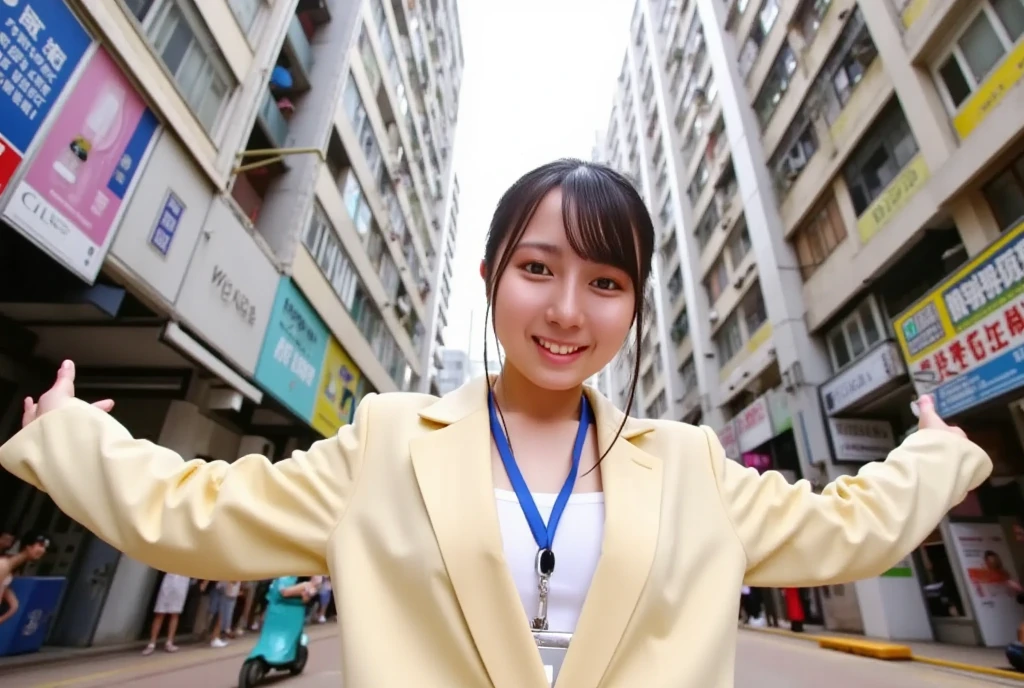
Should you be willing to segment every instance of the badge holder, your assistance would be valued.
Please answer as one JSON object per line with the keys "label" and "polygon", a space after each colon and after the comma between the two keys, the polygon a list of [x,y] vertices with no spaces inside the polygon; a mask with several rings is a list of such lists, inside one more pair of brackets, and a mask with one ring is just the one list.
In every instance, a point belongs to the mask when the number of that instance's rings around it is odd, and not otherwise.
{"label": "badge holder", "polygon": [[544,631],[533,631],[533,636],[539,651],[549,685],[553,686],[557,679],[572,637],[571,633]]}

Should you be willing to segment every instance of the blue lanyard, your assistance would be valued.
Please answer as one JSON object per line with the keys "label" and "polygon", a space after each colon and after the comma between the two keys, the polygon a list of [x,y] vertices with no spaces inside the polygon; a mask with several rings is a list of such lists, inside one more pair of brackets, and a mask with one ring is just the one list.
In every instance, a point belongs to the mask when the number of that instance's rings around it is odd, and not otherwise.
{"label": "blue lanyard", "polygon": [[492,392],[489,396],[489,410],[491,431],[500,457],[512,486],[540,551],[539,555],[548,554],[550,565],[543,567],[551,569],[543,573],[550,574],[554,566],[554,558],[551,550],[558,525],[577,478],[581,457],[591,418],[589,406],[585,394],[582,398],[579,426],[573,448],[570,472],[557,497],[546,526],[526,483],[517,465],[497,412],[497,407]]}

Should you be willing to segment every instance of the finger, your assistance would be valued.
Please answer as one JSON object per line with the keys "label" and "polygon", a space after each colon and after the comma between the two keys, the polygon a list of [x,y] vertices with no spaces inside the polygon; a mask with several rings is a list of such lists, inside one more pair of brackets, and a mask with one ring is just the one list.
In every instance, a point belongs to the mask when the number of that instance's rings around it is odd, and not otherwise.
{"label": "finger", "polygon": [[103,400],[97,401],[92,404],[95,407],[105,412],[110,412],[114,408],[115,402],[111,399],[105,399]]}
{"label": "finger", "polygon": [[31,397],[25,397],[23,404],[23,427],[35,419],[37,408],[35,403]]}

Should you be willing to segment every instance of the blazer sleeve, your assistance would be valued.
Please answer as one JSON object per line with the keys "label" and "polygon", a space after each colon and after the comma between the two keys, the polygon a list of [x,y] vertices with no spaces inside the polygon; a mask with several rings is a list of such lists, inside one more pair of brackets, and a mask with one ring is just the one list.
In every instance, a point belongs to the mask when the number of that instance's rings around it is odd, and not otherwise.
{"label": "blazer sleeve", "polygon": [[727,458],[715,433],[704,427],[722,504],[747,557],[746,583],[760,587],[810,587],[848,582],[880,575],[917,547],[937,526],[946,513],[989,476],[993,465],[987,454],[975,444],[950,432],[928,429],[913,433],[883,461],[864,465],[856,476],[841,476],[817,495],[805,479],[790,485],[779,472],[768,471],[763,474]]}
{"label": "blazer sleeve", "polygon": [[77,399],[39,417],[0,447],[0,466],[44,492],[68,515],[118,550],[154,568],[203,580],[256,580],[288,575],[310,575],[325,572],[327,541],[350,501],[364,458],[372,395],[368,395],[358,407],[353,424],[342,427],[336,436],[314,443],[308,451],[296,451],[288,458],[273,464],[265,456],[247,455],[232,462],[183,459],[173,451],[144,440],[135,439],[113,417]]}

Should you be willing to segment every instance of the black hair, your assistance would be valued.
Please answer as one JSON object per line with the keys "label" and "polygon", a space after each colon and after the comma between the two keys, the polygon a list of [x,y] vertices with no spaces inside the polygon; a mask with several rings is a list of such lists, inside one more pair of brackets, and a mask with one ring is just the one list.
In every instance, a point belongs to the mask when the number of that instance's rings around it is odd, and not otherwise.
{"label": "black hair", "polygon": [[[562,191],[562,215],[568,241],[573,251],[582,258],[619,269],[628,275],[634,287],[634,362],[625,410],[627,415],[634,401],[640,366],[640,345],[644,334],[646,285],[651,272],[655,238],[652,220],[642,198],[628,178],[605,165],[565,157],[541,166],[523,175],[502,195],[491,221],[485,244],[484,267],[488,301],[486,320],[496,327],[495,316],[490,306],[496,298],[500,279],[537,208],[546,196],[556,188]],[[621,433],[626,421],[625,416],[613,439],[594,467],[601,462]],[[491,387],[487,354],[487,326],[484,335],[485,377]]]}

